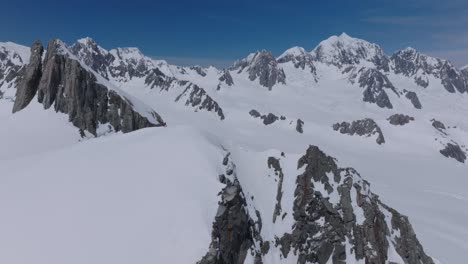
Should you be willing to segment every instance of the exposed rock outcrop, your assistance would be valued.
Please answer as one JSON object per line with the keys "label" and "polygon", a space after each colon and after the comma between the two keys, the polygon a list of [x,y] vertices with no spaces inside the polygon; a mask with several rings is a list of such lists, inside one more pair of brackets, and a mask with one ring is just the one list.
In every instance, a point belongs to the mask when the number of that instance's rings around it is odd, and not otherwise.
{"label": "exposed rock outcrop", "polygon": [[413,105],[416,109],[421,109],[422,107],[422,106],[416,93],[411,91],[406,91],[405,89],[405,97],[410,100]]}
{"label": "exposed rock outcrop", "polygon": [[152,88],[158,87],[162,90],[168,90],[171,86],[176,80],[174,77],[171,77],[166,75],[158,68],[154,68],[149,72],[145,79],[145,84],[149,86]]}
{"label": "exposed rock outcrop", "polygon": [[30,56],[30,53],[28,48],[9,42],[4,43],[0,42],[0,99],[6,99],[14,102],[16,92],[16,88],[21,80],[24,74],[25,69],[25,65],[28,64],[28,60]]}
{"label": "exposed rock outcrop", "polygon": [[42,75],[42,55],[44,51],[42,44],[38,41],[33,43],[31,50],[31,55],[29,64],[25,68],[24,74],[21,81],[18,86],[16,92],[16,99],[13,108],[13,113],[14,113],[23,109],[30,103],[36,94],[40,79]]}
{"label": "exposed rock outcrop", "polygon": [[457,144],[447,143],[447,144],[444,149],[440,150],[440,153],[446,157],[455,159],[456,160],[462,163],[464,163],[467,158],[467,155],[465,151]]}
{"label": "exposed rock outcrop", "polygon": [[[96,136],[99,124],[110,124],[116,131],[129,132],[146,127],[159,126],[164,126],[165,124],[161,117],[155,112],[129,96],[118,90],[99,82],[95,74],[85,69],[77,60],[73,59],[67,46],[59,40],[51,40],[48,45],[47,52],[44,60],[41,75],[40,66],[40,47],[35,43],[37,51],[33,53],[30,67],[34,67],[34,78],[24,79],[30,91],[37,91],[38,100],[47,109],[54,106],[55,111],[68,114],[70,121],[82,131],[87,131]],[[17,106],[23,106],[27,102],[22,100],[17,100]],[[19,96],[19,99],[26,99],[30,97]]]}
{"label": "exposed rock outcrop", "polygon": [[305,51],[304,48],[300,47],[293,47],[284,52],[279,58],[278,56],[277,62],[281,64],[282,63],[292,62],[295,68],[299,69],[306,70],[306,68],[314,75],[316,75],[316,68],[313,61],[313,57],[310,53]]}
{"label": "exposed rock outcrop", "polygon": [[340,132],[342,134],[354,135],[370,137],[370,136],[377,135],[376,141],[379,145],[385,143],[385,140],[382,132],[380,128],[374,120],[369,118],[365,118],[365,119],[353,121],[352,123],[346,122],[337,123],[333,125],[333,129]]}
{"label": "exposed rock outcrop", "polygon": [[393,107],[387,94],[384,89],[389,89],[398,95],[394,86],[386,76],[380,72],[374,69],[363,69],[358,80],[359,86],[365,88],[363,95],[363,99],[365,102],[374,103],[378,105],[379,107],[392,109]]}
{"label": "exposed rock outcrop", "polygon": [[[426,255],[413,230],[407,218],[381,202],[377,196],[371,192],[369,183],[361,178],[359,174],[352,168],[339,168],[333,158],[326,155],[317,146],[310,146],[298,162],[298,169],[304,168],[304,172],[298,176],[296,180],[295,199],[293,205],[294,224],[291,233],[287,233],[276,239],[276,246],[281,248],[282,258],[287,258],[291,253],[297,256],[297,263],[353,263],[359,261],[366,263],[377,263],[434,264],[433,260]],[[397,252],[396,256],[389,252]]]}
{"label": "exposed rock outcrop", "polygon": [[224,82],[226,85],[231,86],[235,83],[234,82],[230,73],[229,70],[224,70],[223,74],[220,76],[218,80],[221,82]]}
{"label": "exposed rock outcrop", "polygon": [[[239,264],[244,263],[248,250],[254,245],[254,236],[258,235],[253,221],[250,217],[248,213],[246,201],[242,188],[236,176],[235,166],[230,159],[228,153],[223,161],[223,165],[226,166],[226,176],[223,175],[225,186],[220,193],[221,199],[218,204],[218,208],[212,228],[212,240],[207,253],[197,264],[226,264],[235,263]],[[260,259],[260,251],[258,254]]]}
{"label": "exposed rock outcrop", "polygon": [[432,126],[438,130],[439,131],[443,133],[446,133],[444,132],[446,128],[446,127],[442,122],[434,119],[432,119],[431,122],[432,122]]}
{"label": "exposed rock outcrop", "polygon": [[[256,118],[260,118],[263,120],[263,124],[266,125],[270,125],[279,120],[281,118],[272,113],[264,114],[263,115],[256,110],[254,109],[252,109],[249,113],[252,117]],[[284,117],[281,119],[285,119]]]}
{"label": "exposed rock outcrop", "polygon": [[245,70],[248,72],[248,78],[252,81],[258,80],[261,85],[271,90],[273,86],[279,83],[286,84],[286,78],[285,74],[283,70],[278,64],[275,58],[271,52],[264,50],[258,52],[251,54],[246,58],[242,60],[235,63],[233,67],[230,68],[233,70],[237,70],[239,74]]}
{"label": "exposed rock outcrop", "polygon": [[268,160],[268,167],[273,170],[274,174],[278,177],[278,184],[276,198],[276,202],[274,211],[273,216],[273,223],[275,223],[278,216],[280,216],[282,212],[281,206],[281,202],[283,194],[283,192],[282,188],[284,175],[280,164],[280,160],[274,157],[269,157]]}
{"label": "exposed rock outcrop", "polygon": [[386,120],[388,120],[390,124],[394,125],[398,125],[402,126],[409,123],[410,121],[414,121],[414,117],[408,116],[409,115],[399,114],[393,114]]}
{"label": "exposed rock outcrop", "polygon": [[185,99],[185,105],[190,106],[198,110],[202,110],[215,113],[223,121],[225,117],[222,109],[216,101],[210,96],[208,94],[204,89],[192,83],[190,83],[181,94],[176,97],[175,101],[177,102]]}
{"label": "exposed rock outcrop", "polygon": [[296,131],[302,134],[303,133],[303,129],[304,121],[300,120],[302,119],[297,119],[296,124]]}
{"label": "exposed rock outcrop", "polygon": [[468,92],[468,78],[458,69],[448,61],[441,59],[428,56],[419,52],[411,47],[395,52],[391,57],[394,72],[398,74],[402,74],[409,77],[413,77],[416,84],[425,88],[429,86],[429,80],[426,76],[431,75],[441,80],[442,84],[447,91],[453,93],[457,91],[461,93]]}

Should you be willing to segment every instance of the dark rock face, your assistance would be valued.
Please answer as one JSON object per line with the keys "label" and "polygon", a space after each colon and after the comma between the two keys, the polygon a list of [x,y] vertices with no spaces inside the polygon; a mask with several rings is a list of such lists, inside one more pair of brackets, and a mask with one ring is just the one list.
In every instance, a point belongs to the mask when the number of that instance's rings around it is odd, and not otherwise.
{"label": "dark rock face", "polygon": [[202,88],[196,85],[191,83],[187,87],[175,100],[177,102],[185,98],[186,98],[185,105],[189,105],[199,110],[203,110],[215,113],[223,121],[225,117],[222,109],[214,99],[210,97],[206,91]]}
{"label": "dark rock face", "polygon": [[421,109],[422,107],[422,106],[416,93],[415,92],[407,91],[405,89],[405,97],[410,100],[413,105],[416,109]]}
{"label": "dark rock face", "polygon": [[247,253],[253,244],[254,237],[256,234],[255,227],[252,220],[248,214],[245,197],[239,182],[236,177],[235,167],[227,154],[222,163],[226,166],[226,173],[231,176],[231,180],[225,178],[225,186],[220,193],[221,199],[218,206],[218,210],[213,224],[212,235],[212,240],[207,253],[197,264],[225,264],[244,263]]}
{"label": "dark rock face", "polygon": [[333,129],[340,132],[342,134],[354,135],[355,134],[359,136],[364,136],[369,137],[373,135],[377,135],[376,141],[379,145],[385,143],[385,140],[382,132],[380,128],[374,120],[369,118],[354,121],[351,123],[347,122],[337,123],[333,125]]}
{"label": "dark rock face", "polygon": [[205,77],[207,75],[205,71],[199,66],[194,66],[190,67],[190,69],[195,71],[198,74],[203,77]]}
{"label": "dark rock face", "polygon": [[393,70],[398,74],[402,74],[409,77],[414,77],[415,83],[424,88],[428,87],[429,83],[426,75],[432,75],[440,79],[442,84],[447,91],[453,93],[457,91],[461,93],[468,92],[468,78],[459,70],[449,62],[445,60],[430,57],[420,53],[414,49],[410,48],[406,48],[397,52],[390,57],[393,64]]}
{"label": "dark rock face", "polygon": [[468,92],[468,79],[465,75],[461,74],[459,70],[451,64],[450,63],[446,61],[443,65],[440,70],[440,77],[442,81],[442,85],[444,86],[446,90],[452,93],[454,93],[457,91],[461,93]]}
{"label": "dark rock face", "polygon": [[16,99],[13,108],[13,113],[14,113],[23,109],[29,104],[36,94],[40,79],[42,75],[42,56],[44,49],[40,42],[37,41],[32,44],[31,51],[30,62],[26,67],[22,79],[17,88],[16,95]]}
{"label": "dark rock face", "polygon": [[108,80],[113,79],[119,81],[128,81],[135,77],[144,77],[150,74],[150,70],[154,68],[153,61],[145,56],[136,48],[119,48],[108,51],[102,48],[91,38],[87,38],[79,40],[70,47],[70,52],[82,61],[86,65],[99,74]]}
{"label": "dark rock face", "polygon": [[248,113],[253,117],[256,118],[261,117],[261,115],[257,110],[253,109]]}
{"label": "dark rock face", "polygon": [[[7,99],[3,96],[7,89],[12,89],[16,88],[24,74],[25,68],[25,60],[28,58],[23,58],[14,50],[12,50],[7,47],[0,46],[0,99]],[[14,98],[7,98],[11,100],[14,100]]]}
{"label": "dark rock face", "polygon": [[456,144],[448,143],[445,147],[444,149],[440,150],[440,153],[446,157],[455,159],[456,160],[459,162],[464,163],[467,157],[465,151],[464,152],[460,146]]}
{"label": "dark rock face", "polygon": [[[263,115],[256,110],[254,109],[252,109],[249,113],[252,117],[256,118],[260,118],[263,120],[263,124],[265,125],[269,125],[272,124],[280,119],[281,118],[272,113],[265,114]],[[282,117],[282,120],[286,119],[284,118]]]}
{"label": "dark rock face", "polygon": [[275,115],[271,113],[266,114],[268,115],[262,116],[262,117],[264,125],[269,125],[275,122],[279,119],[278,116]]}
{"label": "dark rock face", "polygon": [[283,192],[282,188],[284,175],[280,164],[280,160],[274,157],[269,157],[268,160],[268,168],[273,169],[275,174],[278,178],[278,184],[276,198],[276,202],[274,211],[273,216],[273,223],[275,223],[278,216],[280,216],[282,212],[281,203]]}
{"label": "dark rock face", "polygon": [[433,119],[430,121],[432,122],[432,126],[441,132],[445,132],[444,131],[446,128],[444,124],[440,121]]}
{"label": "dark rock face", "polygon": [[[86,130],[96,136],[96,131],[99,124],[104,124],[108,123],[113,126],[115,131],[129,132],[146,127],[161,126],[166,125],[161,117],[155,112],[150,110],[145,117],[140,113],[134,110],[134,105],[129,99],[108,88],[102,84],[98,83],[95,75],[81,67],[79,62],[68,57],[65,44],[58,40],[53,40],[49,42],[46,56],[42,70],[42,76],[38,70],[36,70],[35,80],[40,77],[40,81],[36,83],[37,87],[29,87],[30,90],[37,90],[38,100],[47,109],[53,106],[56,111],[68,114],[70,122],[71,122],[82,131]],[[17,105],[24,105],[24,102],[19,101]],[[35,66],[41,60],[36,58]],[[38,51],[35,56],[40,57]]]}
{"label": "dark rock face", "polygon": [[410,121],[414,121],[414,118],[410,116],[402,114],[393,114],[395,115],[391,115],[387,120],[388,120],[390,124],[394,125],[398,125],[402,126],[409,123]]}
{"label": "dark rock face", "polygon": [[101,75],[109,81],[109,76],[108,67],[115,59],[113,55],[99,47],[97,43],[91,38],[87,38],[76,42],[70,47],[70,51],[76,56],[82,60],[86,65]]}
{"label": "dark rock face", "polygon": [[246,69],[249,75],[249,78],[252,82],[258,78],[259,82],[262,86],[267,87],[270,91],[274,85],[278,83],[286,84],[286,77],[284,72],[282,68],[280,68],[275,58],[272,53],[268,51],[263,50],[253,54],[252,54],[247,58],[243,60],[236,62],[232,68],[234,70],[238,70],[239,73]]}
{"label": "dark rock face", "polygon": [[313,61],[313,56],[302,48],[298,47],[296,47],[286,51],[285,55],[278,58],[277,62],[281,64],[282,63],[292,62],[295,68],[299,68],[303,70],[307,67],[310,69],[311,73],[315,75],[316,73],[316,68]]}
{"label": "dark rock face", "polygon": [[[415,234],[407,218],[382,203],[377,196],[369,191],[369,183],[362,179],[353,168],[338,168],[335,160],[322,152],[318,147],[310,146],[305,154],[298,162],[298,168],[305,168],[305,172],[297,176],[296,183],[295,198],[293,206],[295,222],[291,233],[286,233],[276,240],[276,246],[280,248],[284,259],[293,251],[298,258],[298,263],[349,263],[361,260],[366,263],[388,263],[390,247],[394,248],[405,264],[434,263],[430,257],[426,255]],[[315,185],[323,185],[328,195],[337,191],[339,198],[333,200],[317,189]],[[350,244],[353,250],[347,249],[345,244]]]}
{"label": "dark rock face", "polygon": [[385,75],[378,71],[374,69],[365,69],[361,74],[358,80],[359,86],[365,88],[363,95],[363,99],[365,102],[374,103],[378,105],[379,107],[392,109],[393,107],[387,94],[383,88],[390,89],[398,95],[393,85],[390,81]]}
{"label": "dark rock face", "polygon": [[218,80],[221,82],[224,82],[226,85],[231,86],[235,83],[234,82],[230,73],[229,70],[225,70],[221,76],[220,76]]}
{"label": "dark rock face", "polygon": [[153,69],[152,69],[146,77],[145,80],[145,84],[151,87],[152,88],[158,87],[162,90],[168,90],[173,82],[177,80],[176,79],[172,77],[170,77],[166,75],[157,68]]}
{"label": "dark rock face", "polygon": [[302,134],[303,132],[303,127],[304,123],[301,119],[297,119],[296,126],[296,130],[297,132]]}

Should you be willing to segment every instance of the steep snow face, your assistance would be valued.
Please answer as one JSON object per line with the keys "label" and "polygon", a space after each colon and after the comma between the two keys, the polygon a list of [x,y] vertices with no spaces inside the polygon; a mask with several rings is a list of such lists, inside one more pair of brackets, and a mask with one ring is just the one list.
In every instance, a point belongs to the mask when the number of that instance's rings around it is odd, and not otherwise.
{"label": "steep snow face", "polygon": [[341,67],[348,65],[363,64],[367,64],[371,63],[373,65],[388,71],[388,60],[383,51],[378,45],[359,39],[350,37],[345,32],[339,36],[333,36],[321,42],[317,47],[313,49],[311,53],[314,59],[321,62]]}

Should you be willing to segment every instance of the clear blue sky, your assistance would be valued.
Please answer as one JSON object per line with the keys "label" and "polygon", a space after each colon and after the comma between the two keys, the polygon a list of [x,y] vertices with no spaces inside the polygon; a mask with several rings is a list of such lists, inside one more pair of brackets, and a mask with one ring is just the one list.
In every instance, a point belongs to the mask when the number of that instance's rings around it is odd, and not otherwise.
{"label": "clear blue sky", "polygon": [[183,64],[211,64],[225,66],[234,60],[244,57],[250,52],[260,49],[269,49],[276,55],[292,46],[302,46],[309,51],[322,40],[330,36],[345,32],[352,36],[361,38],[380,44],[388,54],[409,45],[430,54],[451,59],[457,65],[468,64],[468,0],[367,0],[285,1],[273,0],[199,1],[162,0],[150,1],[136,0],[115,2],[82,0],[67,1],[47,0],[40,1],[0,0],[2,14],[0,32],[0,41],[11,41],[28,45],[37,38],[45,42],[51,38],[57,37],[68,43],[73,43],[76,39],[87,36],[94,38],[103,47],[109,49],[114,47],[131,46],[139,47],[145,54]]}

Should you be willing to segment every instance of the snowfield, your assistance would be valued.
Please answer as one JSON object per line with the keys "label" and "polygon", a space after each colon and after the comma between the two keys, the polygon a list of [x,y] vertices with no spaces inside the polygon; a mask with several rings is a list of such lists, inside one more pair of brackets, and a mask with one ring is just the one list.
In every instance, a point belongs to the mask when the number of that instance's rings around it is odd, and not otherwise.
{"label": "snowfield", "polygon": [[[222,150],[208,141],[203,135],[188,127],[176,127],[165,129],[146,129],[130,134],[119,134],[78,143],[69,142],[68,147],[15,159],[1,159],[0,166],[3,170],[0,186],[0,206],[2,213],[0,221],[0,263],[77,263],[194,263],[204,254],[211,239],[211,226],[217,207],[217,194],[222,186],[217,177],[223,156]],[[183,255],[178,251],[183,249]]]}

